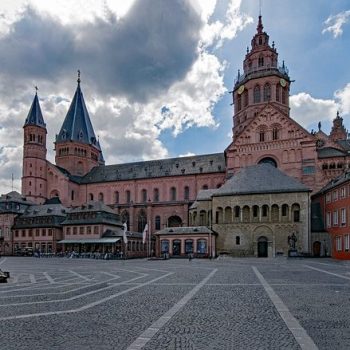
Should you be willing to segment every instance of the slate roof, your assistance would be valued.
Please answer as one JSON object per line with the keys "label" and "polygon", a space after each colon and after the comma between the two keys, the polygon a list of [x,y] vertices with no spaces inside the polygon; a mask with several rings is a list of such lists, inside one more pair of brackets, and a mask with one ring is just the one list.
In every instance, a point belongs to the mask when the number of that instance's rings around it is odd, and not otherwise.
{"label": "slate roof", "polygon": [[41,110],[37,93],[36,93],[29,112],[27,118],[26,118],[24,126],[29,125],[33,125],[38,126],[46,129],[46,125],[43,118]]}
{"label": "slate roof", "polygon": [[68,211],[68,209],[61,204],[44,204],[42,205],[34,205],[28,208],[22,216],[22,218],[27,217],[32,217],[51,216],[60,216],[65,217]]}
{"label": "slate roof", "polygon": [[216,235],[218,234],[214,231],[205,226],[194,226],[192,227],[168,227],[156,232],[155,235],[162,235],[167,234],[171,235],[176,234],[199,234],[203,233],[208,234],[210,233]]}
{"label": "slate roof", "polygon": [[259,164],[257,165],[249,166],[242,169],[229,179],[226,182],[222,187],[216,190],[213,196],[221,196],[237,194],[248,194],[271,193],[298,192],[309,192],[311,190],[295,179],[287,175],[277,168],[269,164]]}
{"label": "slate roof", "polygon": [[95,135],[88,111],[86,107],[82,92],[80,86],[80,82],[78,79],[78,85],[71,104],[60,131],[58,135],[56,135],[56,142],[58,143],[70,141],[74,141],[95,146],[99,151],[100,150],[98,142]]}
{"label": "slate roof", "polygon": [[216,153],[216,154],[189,156],[191,157],[180,157],[167,159],[146,161],[113,165],[95,167],[79,181],[81,183],[97,183],[102,182],[152,178],[171,176],[189,175],[211,173],[223,173],[225,170],[225,160],[224,153]]}
{"label": "slate roof", "polygon": [[122,227],[122,222],[119,214],[115,213],[112,209],[101,202],[95,202],[91,201],[84,205],[71,209],[68,214],[66,218],[62,223],[62,225],[99,224],[107,224]]}
{"label": "slate roof", "polygon": [[29,205],[35,204],[32,202],[27,200],[26,198],[16,191],[12,191],[8,193],[0,196],[0,202],[12,202],[24,204]]}
{"label": "slate roof", "polygon": [[333,157],[342,157],[347,156],[347,152],[346,151],[342,151],[332,147],[326,147],[317,150],[319,159]]}
{"label": "slate roof", "polygon": [[329,182],[322,188],[316,193],[312,196],[316,196],[325,192],[346,182],[349,182],[350,178],[350,171],[343,173],[339,176],[333,179]]}
{"label": "slate roof", "polygon": [[70,211],[70,213],[91,212],[104,212],[113,214],[117,215],[111,208],[100,201],[89,201],[88,203],[78,207],[72,208]]}
{"label": "slate roof", "polygon": [[350,151],[350,140],[346,139],[348,140],[339,140],[335,142],[338,144],[345,149],[345,150]]}

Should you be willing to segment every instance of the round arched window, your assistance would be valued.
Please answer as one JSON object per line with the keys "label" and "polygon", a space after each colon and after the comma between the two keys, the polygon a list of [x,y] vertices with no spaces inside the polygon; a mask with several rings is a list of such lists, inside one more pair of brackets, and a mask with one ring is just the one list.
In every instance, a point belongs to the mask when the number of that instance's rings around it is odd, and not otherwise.
{"label": "round arched window", "polygon": [[266,157],[262,159],[259,162],[259,164],[269,164],[277,168],[277,164],[275,160],[273,158],[269,157]]}

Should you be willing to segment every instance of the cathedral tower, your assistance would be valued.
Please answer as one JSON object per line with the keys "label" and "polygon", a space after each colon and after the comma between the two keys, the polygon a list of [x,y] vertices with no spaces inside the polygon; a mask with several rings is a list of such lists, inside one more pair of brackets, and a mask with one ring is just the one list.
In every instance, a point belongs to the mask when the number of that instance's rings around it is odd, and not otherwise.
{"label": "cathedral tower", "polygon": [[268,34],[263,31],[262,17],[260,15],[258,20],[257,31],[251,42],[251,49],[247,48],[247,52],[243,64],[243,75],[239,70],[233,90],[234,115],[233,118],[233,137],[237,137],[238,135],[251,120],[258,115],[261,110],[268,104],[273,104],[286,115],[289,115],[289,91],[290,79],[288,75],[288,71],[283,62],[282,66],[278,66],[278,54],[274,42],[270,47]]}
{"label": "cathedral tower", "polygon": [[46,166],[46,155],[47,151],[46,146],[46,136],[47,132],[45,123],[42,114],[37,93],[36,93],[28,115],[23,126],[24,132],[23,161],[22,194],[29,199],[39,204],[43,203],[46,198],[47,187]]}
{"label": "cathedral tower", "polygon": [[83,176],[90,171],[93,167],[104,164],[102,152],[98,141],[95,135],[92,125],[84,100],[80,85],[80,72],[78,72],[78,85],[74,97],[59,133],[56,137],[55,147],[56,155],[55,159],[56,165],[65,169],[73,175]]}

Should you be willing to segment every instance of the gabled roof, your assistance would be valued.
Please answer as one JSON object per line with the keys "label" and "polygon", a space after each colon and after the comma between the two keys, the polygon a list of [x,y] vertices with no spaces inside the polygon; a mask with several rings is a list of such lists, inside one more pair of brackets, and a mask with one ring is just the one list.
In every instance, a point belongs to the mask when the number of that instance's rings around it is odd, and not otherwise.
{"label": "gabled roof", "polygon": [[224,185],[213,193],[212,197],[239,194],[257,194],[295,192],[307,192],[312,191],[294,178],[287,175],[270,164],[260,164],[256,165],[250,166],[241,169],[232,177],[226,181]]}
{"label": "gabled roof", "polygon": [[338,149],[331,147],[325,147],[317,150],[318,156],[319,159],[333,157],[343,157],[347,156],[347,152],[346,151],[342,151]]}
{"label": "gabled roof", "polygon": [[202,155],[147,161],[120,164],[116,165],[102,166],[95,167],[81,179],[80,183],[94,183],[112,181],[118,181],[138,179],[162,177],[169,176],[190,175],[212,173],[225,173],[225,158],[223,153],[215,153],[217,154]]}
{"label": "gabled roof", "polygon": [[80,86],[80,80],[78,80],[78,85],[71,104],[62,126],[60,131],[56,138],[57,143],[72,141],[78,142],[95,146],[98,149],[100,149],[93,128],[85,103],[82,92]]}
{"label": "gabled roof", "polygon": [[27,118],[26,118],[24,126],[29,125],[33,125],[38,126],[46,129],[46,125],[43,118],[41,110],[37,93],[36,93],[29,112]]}

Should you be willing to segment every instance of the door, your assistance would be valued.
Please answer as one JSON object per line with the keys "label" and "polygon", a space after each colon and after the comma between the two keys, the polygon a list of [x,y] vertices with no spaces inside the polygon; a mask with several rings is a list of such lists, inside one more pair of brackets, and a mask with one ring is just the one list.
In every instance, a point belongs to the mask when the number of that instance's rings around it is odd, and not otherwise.
{"label": "door", "polygon": [[268,245],[267,238],[265,237],[260,237],[258,241],[258,257],[268,257]]}
{"label": "door", "polygon": [[318,241],[317,241],[313,243],[313,256],[318,257],[320,257],[321,245],[322,244]]}

